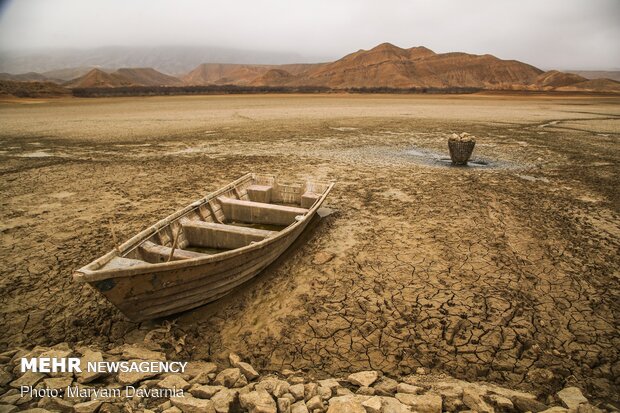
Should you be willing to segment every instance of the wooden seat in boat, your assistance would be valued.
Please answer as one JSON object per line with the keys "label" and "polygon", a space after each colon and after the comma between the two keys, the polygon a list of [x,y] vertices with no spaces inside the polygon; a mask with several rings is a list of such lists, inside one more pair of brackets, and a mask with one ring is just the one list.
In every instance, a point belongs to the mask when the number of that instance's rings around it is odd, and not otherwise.
{"label": "wooden seat in boat", "polygon": [[273,231],[208,222],[193,220],[182,220],[181,222],[186,239],[190,245],[198,247],[214,248],[219,249],[231,249],[240,248],[248,245],[252,242],[258,242],[276,234],[277,232]]}
{"label": "wooden seat in boat", "polygon": [[307,213],[309,209],[271,204],[242,200],[224,197],[218,197],[217,199],[220,203],[225,216],[228,220],[249,223],[287,226],[295,222],[295,217]]}
{"label": "wooden seat in boat", "polygon": [[[172,251],[172,247],[163,246],[150,241],[144,241],[138,248],[144,260],[151,263],[164,262],[168,261]],[[206,256],[203,254],[178,248],[175,248],[171,260],[172,261],[202,257]]]}

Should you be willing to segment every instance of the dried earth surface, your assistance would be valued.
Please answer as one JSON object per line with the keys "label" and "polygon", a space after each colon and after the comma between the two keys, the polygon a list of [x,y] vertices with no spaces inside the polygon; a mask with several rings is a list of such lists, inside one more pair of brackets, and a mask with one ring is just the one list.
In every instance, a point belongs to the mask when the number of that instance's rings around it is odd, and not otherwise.
{"label": "dried earth surface", "polygon": [[[418,367],[468,380],[484,380],[549,396],[569,385],[578,385],[589,399],[615,402],[620,391],[620,191],[619,165],[620,99],[599,97],[437,96],[270,95],[96,99],[16,100],[0,102],[0,350],[68,342],[110,347],[157,339],[170,358],[224,360],[230,351],[239,353],[261,372],[300,369],[324,377],[371,369],[395,377],[414,373]],[[92,289],[71,281],[72,271],[113,248],[113,234],[119,241],[248,171],[262,171],[293,179],[308,177],[338,181],[326,204],[335,212],[319,222],[293,251],[239,291],[217,302],[171,319],[132,324]],[[446,142],[451,133],[465,131],[478,136],[472,167],[449,167]]]}

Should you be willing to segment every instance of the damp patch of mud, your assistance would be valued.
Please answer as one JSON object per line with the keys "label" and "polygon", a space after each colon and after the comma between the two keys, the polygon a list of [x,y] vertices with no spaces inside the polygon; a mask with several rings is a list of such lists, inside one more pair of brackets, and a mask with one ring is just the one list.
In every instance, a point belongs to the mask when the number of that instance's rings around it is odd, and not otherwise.
{"label": "damp patch of mud", "polygon": [[457,165],[453,164],[449,156],[443,153],[422,148],[413,147],[400,152],[400,155],[414,163],[421,165],[433,167],[443,167],[456,168],[466,170],[467,168],[484,169],[511,169],[528,167],[528,165],[519,165],[513,162],[476,156],[476,154],[468,161],[467,165]]}

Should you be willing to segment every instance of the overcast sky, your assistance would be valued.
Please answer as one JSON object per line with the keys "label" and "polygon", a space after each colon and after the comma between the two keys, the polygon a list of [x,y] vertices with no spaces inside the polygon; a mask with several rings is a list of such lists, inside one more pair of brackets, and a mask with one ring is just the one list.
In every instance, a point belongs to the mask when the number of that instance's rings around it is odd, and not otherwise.
{"label": "overcast sky", "polygon": [[479,54],[489,53],[505,59],[517,59],[545,69],[620,69],[620,0],[247,0],[173,0],[12,0],[4,3],[0,15],[0,49],[11,50],[50,48],[92,48],[104,46],[181,45],[198,45],[277,52],[293,52],[309,58],[334,59],[359,49],[367,49],[383,42],[390,42],[402,47],[424,45],[438,52],[461,51]]}

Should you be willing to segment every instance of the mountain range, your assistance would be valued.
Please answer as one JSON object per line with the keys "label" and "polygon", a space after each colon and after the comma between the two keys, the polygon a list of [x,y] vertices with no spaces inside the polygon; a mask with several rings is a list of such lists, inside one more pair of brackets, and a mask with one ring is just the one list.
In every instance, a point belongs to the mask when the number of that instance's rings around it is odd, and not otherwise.
{"label": "mountain range", "polygon": [[[15,75],[1,72],[0,80],[19,81],[51,81],[68,88],[106,88],[128,86],[194,86],[217,85],[257,86],[294,88],[303,87],[318,87],[332,89],[435,89],[444,90],[465,88],[489,90],[500,90],[620,92],[620,82],[609,79],[590,80],[578,74],[561,72],[556,70],[544,71],[533,66],[516,60],[503,60],[489,54],[481,55],[462,53],[437,53],[422,46],[404,49],[386,42],[368,50],[359,50],[333,62],[272,65],[273,64],[201,63],[189,72],[176,76],[167,75],[150,67],[110,69],[83,66],[74,68],[58,69],[41,73],[33,72]],[[114,62],[109,62],[104,67],[114,67]]]}

